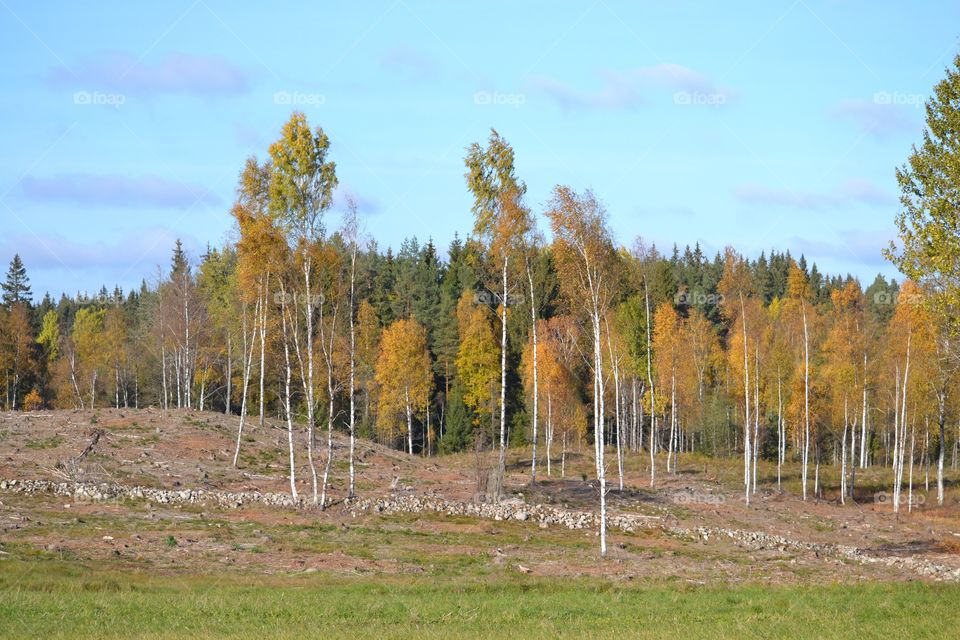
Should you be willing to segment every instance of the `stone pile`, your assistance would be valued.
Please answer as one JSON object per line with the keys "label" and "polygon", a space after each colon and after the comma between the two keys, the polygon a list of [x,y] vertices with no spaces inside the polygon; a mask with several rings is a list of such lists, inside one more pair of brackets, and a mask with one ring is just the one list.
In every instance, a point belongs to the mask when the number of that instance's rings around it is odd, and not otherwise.
{"label": "stone pile", "polygon": [[[907,570],[932,579],[944,581],[960,581],[960,570],[914,556],[879,555],[869,550],[851,546],[797,541],[773,534],[715,527],[688,528],[670,525],[657,515],[608,514],[608,527],[613,530],[632,532],[645,529],[658,529],[668,534],[705,543],[726,539],[751,550],[774,550],[782,552],[802,552],[865,564],[876,564]],[[396,494],[377,498],[355,498],[344,501],[344,509],[353,516],[366,512],[388,514],[408,514],[429,513],[503,521],[536,522],[542,528],[557,526],[573,530],[596,530],[599,526],[599,515],[593,512],[567,510],[540,504],[531,505],[516,499],[492,503],[455,501],[432,495]],[[129,487],[113,484],[58,482],[42,480],[1,480],[0,490],[23,494],[48,493],[69,498],[75,502],[106,502],[126,500],[145,500],[159,504],[193,504],[229,509],[255,504],[285,508],[300,508],[305,504],[285,494],[253,491],[247,492],[232,492],[198,489],[168,490],[136,486]]]}
{"label": "stone pile", "polygon": [[[446,500],[438,497],[411,495],[396,495],[369,499],[354,499],[347,502],[346,509],[352,513],[370,511],[377,513],[416,513],[430,512],[453,516],[463,516],[500,521],[538,522],[542,527],[559,526],[574,530],[595,529],[599,527],[600,518],[598,514],[591,512],[565,510],[540,504],[530,505],[518,500],[509,500],[496,503],[477,503]],[[629,532],[659,526],[661,521],[660,517],[632,514],[608,514],[608,528]]]}
{"label": "stone pile", "polygon": [[297,507],[301,504],[285,494],[258,492],[229,492],[199,489],[168,490],[137,486],[125,487],[118,484],[58,482],[42,480],[1,480],[0,490],[26,494],[45,493],[71,498],[74,502],[106,502],[126,500],[145,500],[159,504],[194,504],[212,506],[223,508],[236,508],[251,504],[259,504],[278,507]]}

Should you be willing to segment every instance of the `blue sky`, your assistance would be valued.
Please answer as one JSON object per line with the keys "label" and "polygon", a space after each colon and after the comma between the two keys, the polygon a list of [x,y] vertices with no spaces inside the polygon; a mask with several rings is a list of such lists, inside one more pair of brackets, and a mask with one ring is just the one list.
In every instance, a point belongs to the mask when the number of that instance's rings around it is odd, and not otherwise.
{"label": "blue sky", "polygon": [[209,0],[114,5],[0,0],[0,45],[7,63],[0,68],[0,262],[22,253],[36,293],[94,291],[103,283],[128,288],[167,264],[172,241],[180,236],[193,254],[231,238],[230,208],[238,171],[249,154],[263,155],[294,107],[329,134],[342,190],[358,198],[368,231],[383,245],[397,246],[405,236],[431,237],[442,247],[471,228],[470,200],[462,177],[464,148],[494,127],[513,144],[532,207],[539,212],[555,183],[594,189],[608,206],[613,230],[626,246],[640,235],[664,249],[699,241],[710,253],[730,243],[750,256],[772,247],[805,254],[825,269],[871,279],[879,271],[893,275],[878,253],[892,236],[897,194],[894,172],[923,131],[922,103],[958,50],[960,6],[953,2],[795,1],[749,2],[448,2],[277,3],[255,7]]}

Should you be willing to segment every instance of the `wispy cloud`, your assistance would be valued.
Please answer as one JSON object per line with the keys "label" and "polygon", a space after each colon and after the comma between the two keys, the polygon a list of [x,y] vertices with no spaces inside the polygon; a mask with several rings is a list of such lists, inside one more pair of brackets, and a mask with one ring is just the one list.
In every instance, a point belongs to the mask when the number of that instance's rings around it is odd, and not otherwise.
{"label": "wispy cloud", "polygon": [[624,74],[625,78],[630,78],[657,83],[672,89],[708,93],[725,93],[729,94],[729,90],[721,88],[701,73],[693,69],[677,64],[664,63],[657,65],[635,69]]}
{"label": "wispy cloud", "polygon": [[831,110],[831,114],[835,117],[851,121],[862,131],[876,138],[884,138],[900,132],[913,132],[919,130],[919,125],[915,117],[911,117],[907,107],[901,104],[883,103],[875,101],[849,100],[840,103]]}
{"label": "wispy cloud", "polygon": [[265,148],[267,145],[264,137],[261,131],[249,124],[243,123],[238,123],[234,125],[234,137],[238,144],[246,148]]}
{"label": "wispy cloud", "polygon": [[19,184],[22,192],[28,199],[43,202],[61,202],[85,205],[100,205],[120,207],[144,206],[183,209],[198,203],[212,206],[220,204],[220,199],[205,188],[181,182],[172,181],[152,175],[133,177],[118,175],[100,175],[80,173],[74,173],[45,177],[26,176]]}
{"label": "wispy cloud", "polygon": [[529,83],[552,99],[561,107],[567,109],[594,108],[623,109],[631,109],[642,105],[644,101],[634,88],[608,80],[600,90],[592,92],[579,91],[569,85],[551,77],[541,76],[536,76],[529,79]]}
{"label": "wispy cloud", "polygon": [[889,205],[895,202],[895,198],[868,180],[855,178],[846,180],[834,189],[824,192],[812,192],[798,191],[785,188],[773,188],[755,183],[750,183],[739,186],[734,191],[737,198],[747,204],[811,210],[818,210],[835,207],[861,204],[875,206]]}
{"label": "wispy cloud", "polygon": [[[700,72],[680,64],[665,63],[624,71],[604,69],[597,72],[601,82],[600,88],[594,91],[579,90],[560,80],[547,76],[536,76],[529,78],[530,85],[548,95],[563,108],[590,108],[633,109],[646,103],[648,92],[659,90],[686,93],[688,98],[696,96],[709,96],[714,104],[724,104],[735,95],[731,89],[719,85]],[[684,104],[698,103],[692,100]]]}
{"label": "wispy cloud", "polygon": [[695,212],[691,207],[683,205],[663,205],[661,206],[644,206],[636,208],[637,213],[642,216],[670,217],[691,218],[695,216]]}
{"label": "wispy cloud", "polygon": [[790,239],[789,245],[794,253],[804,255],[810,260],[832,259],[847,262],[854,261],[872,268],[882,269],[891,265],[882,255],[882,250],[888,246],[890,241],[895,235],[894,231],[856,229],[858,230],[842,230],[837,232],[835,239],[825,240],[794,237]]}
{"label": "wispy cloud", "polygon": [[106,51],[83,59],[69,70],[59,67],[51,70],[46,79],[52,86],[115,91],[140,95],[169,94],[189,94],[205,96],[242,94],[249,89],[250,79],[246,71],[218,56],[172,53],[152,63],[126,52]]}
{"label": "wispy cloud", "polygon": [[438,65],[430,56],[419,50],[406,45],[399,45],[387,50],[380,59],[381,66],[388,71],[420,81],[435,79],[440,73]]}
{"label": "wispy cloud", "polygon": [[342,211],[346,210],[347,198],[352,198],[356,204],[358,212],[369,215],[374,215],[382,212],[382,207],[379,201],[373,198],[357,192],[356,190],[349,186],[341,184],[337,188],[334,193],[334,200],[333,204],[334,208]]}
{"label": "wispy cloud", "polygon": [[137,278],[150,271],[150,266],[167,263],[177,237],[183,239],[189,255],[195,257],[199,255],[200,245],[196,240],[181,235],[166,227],[151,227],[126,234],[115,241],[80,242],[57,234],[11,234],[0,239],[0,255],[11,255],[15,252],[20,254],[29,269],[60,269],[65,267],[80,272],[87,269],[104,269],[116,271],[118,276],[129,267],[134,266],[130,273]]}

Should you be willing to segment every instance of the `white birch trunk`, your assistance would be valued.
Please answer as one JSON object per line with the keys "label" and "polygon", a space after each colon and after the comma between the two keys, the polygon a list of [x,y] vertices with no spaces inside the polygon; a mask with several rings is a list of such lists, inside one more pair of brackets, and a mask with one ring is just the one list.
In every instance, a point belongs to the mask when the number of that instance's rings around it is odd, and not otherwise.
{"label": "white birch trunk", "polygon": [[915,442],[915,428],[911,427],[910,442],[911,445],[910,450],[909,468],[908,491],[908,513],[912,512],[913,496],[913,480],[914,464]]}
{"label": "white birch trunk", "polygon": [[357,249],[356,239],[354,239],[351,260],[349,325],[350,339],[349,386],[349,472],[348,496],[352,498],[355,494],[355,443],[356,439],[355,380],[356,357],[355,336],[355,273]]}
{"label": "white birch trunk", "polygon": [[[292,367],[289,350],[289,341],[287,323],[287,315],[285,294],[282,293],[281,309],[285,363],[285,387],[284,406],[287,425],[289,464],[289,476],[291,495],[295,501],[299,500],[296,484],[293,425],[291,403],[291,385]],[[261,421],[264,416],[261,410]]]}
{"label": "white birch trunk", "polygon": [[785,438],[783,416],[782,385],[779,367],[778,365],[777,386],[778,402],[777,419],[778,435],[777,433],[778,442],[777,446],[778,452],[777,477],[777,485],[778,491],[782,491],[782,468],[785,456]]}
{"label": "white birch trunk", "polygon": [[867,374],[867,354],[865,349],[863,357],[863,396],[861,426],[860,455],[860,468],[865,469],[867,465],[867,437],[868,407]]}
{"label": "white birch trunk", "polygon": [[228,332],[227,337],[227,352],[226,375],[226,382],[225,415],[229,415],[231,412],[232,388],[232,370],[233,366],[232,355],[232,337]]}
{"label": "white birch trunk", "polygon": [[606,556],[606,486],[604,453],[605,449],[604,444],[604,387],[602,367],[601,328],[601,321],[597,303],[595,301],[593,314],[594,334],[594,359],[595,369],[594,373],[597,379],[597,392],[596,401],[599,409],[595,414],[595,433],[597,456],[598,477],[600,492],[600,546],[601,556]]}
{"label": "white birch trunk", "polygon": [[[267,285],[269,281],[269,273],[267,273],[265,281],[261,284],[262,294],[264,302],[261,306],[260,335],[260,355],[259,378],[259,427],[264,427],[265,413],[264,409],[265,401],[265,346],[267,331],[266,321],[267,313],[267,298],[268,294]],[[285,296],[285,291],[281,293]]]}
{"label": "white birch trunk", "polygon": [[548,392],[547,399],[547,424],[546,447],[546,460],[548,477],[552,475],[551,460],[551,448],[554,432],[553,433],[552,410],[552,393]]}
{"label": "white birch trunk", "polygon": [[846,394],[844,396],[844,423],[842,443],[841,462],[841,483],[840,500],[841,504],[845,504],[845,499],[847,491],[847,443],[848,421],[848,402]]}
{"label": "white birch trunk", "polygon": [[409,388],[405,388],[405,401],[407,425],[408,449],[408,454],[413,457],[413,442],[412,419],[412,410],[409,397]]}
{"label": "white birch trunk", "polygon": [[[507,338],[508,290],[507,285],[508,257],[504,257],[502,272],[502,302],[501,359],[500,408],[500,435],[498,469],[496,485],[495,499],[499,501],[502,494],[505,471],[506,457],[506,380]],[[412,453],[412,440],[411,442],[411,455]]]}
{"label": "white birch trunk", "polygon": [[329,339],[327,339],[325,326],[323,322],[323,315],[324,303],[321,302],[320,324],[321,328],[321,339],[327,372],[328,411],[327,420],[327,437],[326,458],[321,488],[320,506],[325,509],[329,475],[331,470],[333,453],[333,438],[334,404],[335,390],[333,374],[334,369],[333,354],[337,317],[337,307],[335,307],[331,322]]}
{"label": "white birch trunk", "polygon": [[759,387],[760,379],[760,365],[759,358],[760,344],[757,340],[755,353],[754,382],[754,423],[752,465],[752,493],[756,493],[757,489],[757,472],[759,456],[759,448],[760,444],[759,437],[760,408],[759,406],[760,391]]}
{"label": "white birch trunk", "polygon": [[807,484],[810,441],[809,383],[809,337],[807,321],[805,309],[805,304],[801,302],[803,324],[804,340],[804,431],[803,454],[802,471],[803,499],[806,500],[807,496]]}
{"label": "white birch trunk", "polygon": [[650,418],[651,422],[649,443],[650,461],[650,483],[651,489],[655,484],[656,454],[657,442],[656,412],[655,399],[655,387],[652,374],[651,345],[651,326],[649,296],[646,278],[644,278],[644,291],[646,314],[646,346],[648,383],[650,387]]}
{"label": "white birch trunk", "polygon": [[531,327],[533,347],[532,361],[533,371],[533,397],[532,416],[533,422],[531,472],[531,478],[532,484],[536,482],[537,449],[538,443],[538,415],[539,397],[538,374],[538,346],[536,305],[534,295],[534,288],[531,269],[527,263],[527,273],[529,286],[531,314],[532,323]]}
{"label": "white birch trunk", "polygon": [[750,505],[750,471],[752,454],[750,432],[750,388],[749,365],[749,347],[747,325],[742,291],[740,292],[741,320],[743,333],[744,365],[744,393],[745,411],[744,434],[744,479],[746,504]]}
{"label": "white birch trunk", "polygon": [[242,321],[243,341],[243,359],[242,363],[243,371],[243,384],[240,417],[235,451],[232,466],[237,467],[241,443],[243,429],[247,412],[247,406],[249,379],[253,358],[253,349],[256,342],[256,338],[257,324],[259,316],[259,309],[262,299],[258,298],[254,321],[253,332],[250,337],[249,342],[249,351],[247,348],[248,341],[247,336],[247,318],[246,309],[244,308]]}

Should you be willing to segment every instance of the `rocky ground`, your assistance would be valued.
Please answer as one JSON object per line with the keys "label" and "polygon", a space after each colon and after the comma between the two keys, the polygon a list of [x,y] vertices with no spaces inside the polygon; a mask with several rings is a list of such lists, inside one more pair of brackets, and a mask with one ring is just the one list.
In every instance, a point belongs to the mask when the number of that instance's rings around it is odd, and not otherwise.
{"label": "rocky ground", "polygon": [[[610,491],[610,553],[602,563],[597,556],[597,489],[589,479],[591,459],[575,452],[568,457],[566,479],[542,474],[536,486],[529,483],[529,467],[519,451],[511,456],[505,499],[495,504],[477,500],[477,460],[474,454],[428,458],[413,456],[365,441],[358,443],[357,498],[346,499],[346,441],[336,438],[331,487],[332,504],[324,511],[312,505],[306,456],[298,449],[299,502],[290,498],[284,425],[274,421],[248,421],[237,469],[231,465],[238,419],[207,411],[107,410],[0,414],[0,559],[64,560],[170,573],[255,572],[412,573],[468,575],[515,571],[540,575],[602,575],[617,580],[676,580],[695,583],[756,582],[786,584],[888,580],[960,581],[960,521],[956,490],[950,489],[945,507],[933,507],[933,496],[912,513],[894,516],[889,504],[872,498],[883,486],[882,470],[862,474],[857,504],[840,505],[830,500],[802,501],[789,492],[795,470],[787,469],[787,493],[778,492],[767,468],[751,505],[746,505],[736,485],[736,462],[686,456],[677,474],[661,474],[652,490],[644,456],[628,456],[624,491]],[[927,497],[921,478],[916,495]]]}

